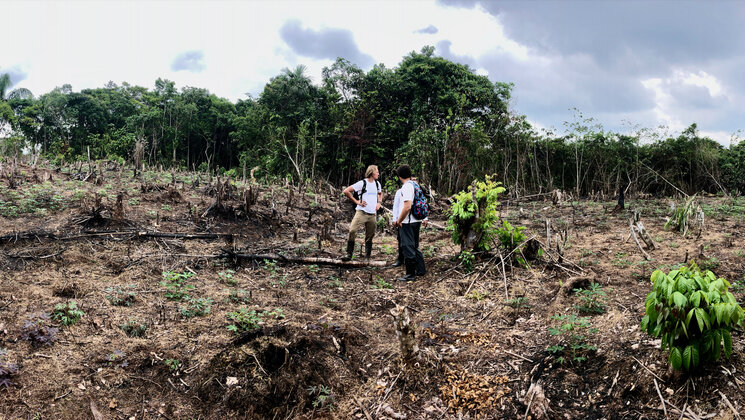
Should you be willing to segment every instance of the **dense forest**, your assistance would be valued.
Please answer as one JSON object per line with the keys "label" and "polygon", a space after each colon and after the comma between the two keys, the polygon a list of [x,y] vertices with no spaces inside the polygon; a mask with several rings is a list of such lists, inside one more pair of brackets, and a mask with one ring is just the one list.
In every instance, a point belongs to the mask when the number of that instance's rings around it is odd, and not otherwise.
{"label": "dense forest", "polygon": [[745,143],[734,143],[728,148],[698,133],[695,122],[676,136],[660,136],[645,128],[624,134],[607,131],[578,111],[574,121],[564,123],[563,134],[536,130],[525,117],[510,110],[511,83],[493,82],[468,67],[437,56],[431,46],[405,56],[396,69],[378,65],[366,72],[342,57],[325,70],[320,84],[313,83],[302,65],[271,78],[257,98],[249,97],[236,103],[220,98],[203,88],[187,87],[178,90],[173,81],[157,79],[153,90],[124,83],[76,92],[67,84],[37,97],[24,88],[8,92],[10,81],[6,74],[0,80],[0,122],[4,126],[0,153],[7,157],[30,152],[49,158],[55,165],[85,159],[142,160],[143,164],[241,174],[257,166],[259,177],[287,177],[296,182],[321,179],[342,186],[360,177],[368,163],[380,164],[384,181],[394,179],[392,169],[401,162],[410,164],[423,182],[440,193],[452,194],[485,174],[495,174],[515,195],[526,195],[560,188],[580,196],[600,192],[611,194],[618,190],[663,194],[679,190],[739,193],[745,190]]}

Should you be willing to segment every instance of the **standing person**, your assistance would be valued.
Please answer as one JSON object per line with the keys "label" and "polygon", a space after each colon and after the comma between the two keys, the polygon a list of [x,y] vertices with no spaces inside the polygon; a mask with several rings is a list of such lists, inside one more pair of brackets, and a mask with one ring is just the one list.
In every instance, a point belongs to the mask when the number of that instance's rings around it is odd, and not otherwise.
{"label": "standing person", "polygon": [[377,220],[376,216],[377,212],[380,208],[382,199],[382,191],[378,182],[379,172],[377,165],[369,165],[365,173],[365,179],[359,181],[347,187],[343,192],[352,202],[356,204],[356,211],[353,219],[350,225],[347,247],[347,255],[341,259],[347,261],[351,260],[354,250],[356,236],[361,224],[365,226],[365,258],[369,261],[372,249],[372,242],[377,226]]}
{"label": "standing person", "polygon": [[411,168],[407,165],[402,165],[397,170],[397,175],[402,185],[400,189],[396,192],[393,209],[393,216],[394,226],[398,227],[399,253],[403,255],[403,261],[406,271],[404,276],[397,279],[400,281],[413,281],[416,277],[426,274],[426,269],[423,256],[419,249],[419,235],[421,226],[427,224],[427,219],[419,220],[411,214],[412,204],[415,197],[415,190],[420,187],[412,180]]}

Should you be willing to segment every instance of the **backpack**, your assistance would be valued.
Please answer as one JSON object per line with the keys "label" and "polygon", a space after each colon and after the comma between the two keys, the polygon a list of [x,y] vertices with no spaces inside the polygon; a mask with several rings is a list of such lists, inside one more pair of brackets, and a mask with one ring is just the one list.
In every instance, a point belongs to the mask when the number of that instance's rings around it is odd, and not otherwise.
{"label": "backpack", "polygon": [[414,181],[411,181],[414,187],[414,197],[411,208],[410,215],[419,220],[422,220],[428,217],[429,213],[429,206],[424,195],[420,186]]}

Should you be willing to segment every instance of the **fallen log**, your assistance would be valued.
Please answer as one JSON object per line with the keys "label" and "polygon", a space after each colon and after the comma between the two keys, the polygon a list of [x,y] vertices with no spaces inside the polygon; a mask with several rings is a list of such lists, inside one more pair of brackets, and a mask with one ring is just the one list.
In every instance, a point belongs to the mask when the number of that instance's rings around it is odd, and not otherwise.
{"label": "fallen log", "polygon": [[308,257],[286,256],[274,253],[266,254],[244,254],[238,253],[225,249],[220,250],[224,253],[220,256],[227,258],[231,258],[235,260],[239,260],[243,259],[250,260],[268,260],[285,262],[299,264],[306,264],[329,265],[341,267],[384,267],[389,264],[385,261],[342,261],[338,259],[319,257]]}
{"label": "fallen log", "polygon": [[187,240],[192,239],[217,239],[219,238],[240,236],[232,233],[176,233],[152,231],[144,231],[127,230],[123,231],[109,231],[105,232],[85,231],[81,234],[66,236],[59,236],[56,232],[40,231],[32,231],[18,232],[0,236],[0,242],[13,242],[21,240],[34,240],[43,238],[62,241],[99,236],[133,236],[139,238],[164,238],[183,239]]}

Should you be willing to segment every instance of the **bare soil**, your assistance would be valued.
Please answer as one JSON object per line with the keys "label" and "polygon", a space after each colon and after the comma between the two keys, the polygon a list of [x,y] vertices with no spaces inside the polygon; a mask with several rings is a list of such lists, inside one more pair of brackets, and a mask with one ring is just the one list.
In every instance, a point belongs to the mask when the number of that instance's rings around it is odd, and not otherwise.
{"label": "bare soil", "polygon": [[[551,232],[567,232],[561,264],[554,245],[527,266],[507,257],[504,268],[497,252],[478,255],[471,272],[466,271],[446,230],[424,228],[421,240],[429,273],[410,283],[397,282],[401,268],[354,268],[230,258],[230,253],[339,258],[345,245],[349,217],[335,191],[328,187],[249,183],[220,184],[201,175],[148,172],[138,179],[117,167],[90,177],[24,166],[13,190],[4,179],[0,200],[34,198],[34,212],[0,217],[0,347],[8,351],[1,360],[19,366],[8,387],[0,387],[0,418],[110,419],[339,418],[379,419],[390,418],[546,418],[591,419],[736,418],[745,406],[743,334],[733,333],[734,355],[690,375],[670,371],[659,343],[639,330],[651,273],[694,259],[730,281],[739,300],[743,297],[745,247],[742,199],[701,197],[708,214],[705,230],[683,234],[663,229],[670,199],[627,199],[627,208],[636,208],[658,246],[647,262],[629,235],[629,212],[611,213],[614,202],[504,201],[500,215],[546,245],[546,219],[551,219]],[[557,325],[553,315],[578,313],[579,298],[563,284],[584,285],[596,281],[608,295],[604,314],[588,315],[597,331],[586,340],[598,348],[585,361],[560,363],[547,348],[559,342],[547,329]],[[71,300],[86,314],[71,327],[45,320],[46,325],[59,329],[52,344],[24,340],[27,323]],[[180,309],[188,303],[167,298],[163,272],[190,273],[188,295],[213,300],[208,315],[185,317]],[[415,324],[421,358],[409,367],[402,363],[391,309],[406,305]],[[394,262],[396,249],[395,233],[383,228],[376,236],[372,260]],[[229,314],[243,307],[261,314],[256,330],[232,332]],[[134,292],[132,306],[114,306],[108,298],[117,286]],[[119,326],[130,321],[148,327],[142,337],[129,337]],[[445,226],[447,202],[433,202],[435,224]],[[139,233],[220,234],[209,238],[147,236]],[[248,193],[257,200],[246,208]]]}

